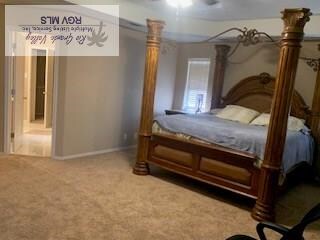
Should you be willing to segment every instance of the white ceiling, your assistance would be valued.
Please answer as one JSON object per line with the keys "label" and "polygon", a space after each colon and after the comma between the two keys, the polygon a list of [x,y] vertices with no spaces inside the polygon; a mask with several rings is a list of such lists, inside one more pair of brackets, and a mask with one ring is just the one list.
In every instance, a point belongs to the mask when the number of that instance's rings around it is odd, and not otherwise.
{"label": "white ceiling", "polygon": [[[104,13],[107,4],[115,4],[119,5],[120,13],[120,24],[128,28],[144,31],[146,31],[146,18],[166,21],[166,25],[164,31],[164,36],[177,41],[199,41],[218,34],[228,29],[236,27],[243,29],[245,26],[249,29],[256,29],[278,38],[283,30],[283,23],[280,12],[286,8],[306,7],[312,9],[313,15],[305,28],[305,37],[312,38],[320,38],[320,31],[319,27],[320,21],[320,0],[306,0],[302,1],[294,0],[217,0],[221,2],[213,6],[207,6],[199,2],[204,0],[193,0],[198,2],[187,9],[178,12],[173,8],[167,5],[166,0],[94,0],[90,1],[86,0],[66,0],[76,4],[103,4],[94,6],[85,6]],[[233,31],[224,35],[224,38],[234,38],[238,36],[239,32]]]}
{"label": "white ceiling", "polygon": [[234,20],[255,19],[276,18],[280,16],[280,12],[285,8],[310,8],[314,15],[320,15],[320,0],[218,0],[217,4],[210,6],[204,4],[205,0],[193,0],[194,4],[187,8],[178,10],[173,8],[166,3],[166,0],[132,0],[130,1],[150,9],[158,11],[158,12],[163,14],[183,16],[213,21],[225,21]]}

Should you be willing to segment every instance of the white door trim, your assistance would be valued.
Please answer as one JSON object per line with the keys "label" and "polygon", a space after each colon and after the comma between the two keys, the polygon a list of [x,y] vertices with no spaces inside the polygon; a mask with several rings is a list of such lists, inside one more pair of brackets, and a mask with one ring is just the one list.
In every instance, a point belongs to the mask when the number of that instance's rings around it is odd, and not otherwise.
{"label": "white door trim", "polygon": [[56,143],[57,119],[58,99],[58,88],[59,64],[59,59],[58,57],[54,57],[53,65],[53,75],[54,73],[53,80],[53,99],[52,118],[52,133],[51,152],[51,158],[55,159],[56,155]]}
{"label": "white door trim", "polygon": [[12,57],[5,57],[5,81],[4,85],[5,89],[4,96],[5,97],[4,102],[5,106],[4,107],[4,153],[9,155],[10,151],[11,131],[11,113],[10,115],[11,109],[11,93],[10,86],[11,80],[9,79],[13,76],[11,76],[11,69],[9,68],[13,67]]}
{"label": "white door trim", "polygon": [[[4,154],[10,154],[11,132],[12,123],[11,122],[11,77],[12,79],[10,68],[13,67],[13,57],[5,57],[5,89],[4,114]],[[53,75],[54,73],[53,82],[53,101],[52,124],[52,134],[51,149],[52,147],[51,157],[56,156],[56,124],[57,118],[58,92],[58,57],[54,56],[53,65],[54,63],[54,68]]]}

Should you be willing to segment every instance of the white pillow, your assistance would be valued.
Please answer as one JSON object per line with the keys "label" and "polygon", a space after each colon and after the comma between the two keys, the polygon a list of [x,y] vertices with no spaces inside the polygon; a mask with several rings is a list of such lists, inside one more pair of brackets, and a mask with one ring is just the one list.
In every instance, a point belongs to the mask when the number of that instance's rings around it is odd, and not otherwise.
{"label": "white pillow", "polygon": [[253,120],[250,124],[252,125],[267,126],[269,125],[270,118],[270,114],[263,113],[261,114]]}
{"label": "white pillow", "polygon": [[[288,121],[288,127],[287,125],[288,130],[295,131],[299,131],[303,129],[304,128],[305,120],[301,119],[291,116],[289,116]],[[254,125],[267,126],[269,125],[270,118],[270,114],[263,113],[251,122],[250,124]]]}
{"label": "white pillow", "polygon": [[299,131],[303,129],[304,129],[305,124],[305,120],[304,119],[300,119],[292,116],[290,116],[288,120],[288,130],[295,131]]}
{"label": "white pillow", "polygon": [[234,121],[236,121],[247,124],[249,123],[260,114],[260,113],[252,109],[251,109],[236,105],[227,105],[227,106],[216,114],[216,116],[220,118],[229,120]]}

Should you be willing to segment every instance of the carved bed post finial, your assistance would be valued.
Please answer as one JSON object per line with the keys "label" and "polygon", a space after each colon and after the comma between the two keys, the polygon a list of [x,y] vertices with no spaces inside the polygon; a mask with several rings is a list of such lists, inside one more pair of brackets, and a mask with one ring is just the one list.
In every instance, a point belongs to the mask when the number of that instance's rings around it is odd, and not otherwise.
{"label": "carved bed post finial", "polygon": [[140,175],[147,175],[149,172],[147,161],[148,157],[148,147],[152,132],[152,128],[154,105],[154,101],[156,82],[158,63],[160,46],[161,38],[161,34],[165,24],[163,21],[159,21],[151,20],[147,19],[147,24],[148,30],[147,41],[146,56],[145,61],[144,84],[142,102],[140,124],[137,155],[136,163],[133,169],[133,173]]}
{"label": "carved bed post finial", "polygon": [[271,110],[271,115],[263,163],[261,169],[261,173],[259,185],[258,198],[252,213],[253,218],[257,220],[274,220],[274,209],[277,191],[279,174],[286,137],[288,116],[293,95],[295,78],[297,68],[300,49],[304,34],[303,29],[311,14],[309,9],[286,9],[282,12],[284,23],[284,29],[282,35],[280,55],[277,72],[275,90]]}
{"label": "carved bed post finial", "polygon": [[221,99],[224,80],[224,76],[226,68],[227,63],[227,59],[228,53],[230,49],[230,46],[226,45],[215,45],[216,53],[215,65],[212,92],[212,96],[211,109],[212,109],[220,107],[221,103]]}

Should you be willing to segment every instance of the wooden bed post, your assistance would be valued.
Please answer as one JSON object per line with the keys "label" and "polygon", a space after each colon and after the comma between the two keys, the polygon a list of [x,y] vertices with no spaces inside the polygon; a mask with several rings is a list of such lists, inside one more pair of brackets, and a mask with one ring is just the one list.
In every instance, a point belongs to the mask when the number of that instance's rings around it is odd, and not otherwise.
{"label": "wooden bed post", "polygon": [[[317,142],[318,143],[319,143],[320,131],[319,133],[320,114],[320,58],[318,59],[317,70],[317,75],[316,82],[314,90],[313,100],[311,113],[310,122],[310,127],[313,134]],[[318,46],[319,52],[320,50],[320,43]]]}
{"label": "wooden bed post", "polygon": [[226,45],[215,45],[216,53],[215,64],[214,75],[212,93],[211,109],[212,109],[220,107],[221,103],[221,99],[223,87],[225,70],[226,70],[227,60],[227,56],[230,49],[230,46]]}
{"label": "wooden bed post", "polygon": [[[310,120],[310,126],[313,136],[315,138],[317,153],[316,151],[315,163],[317,175],[320,176],[320,159],[319,155],[320,151],[320,104],[320,58],[318,59],[317,68],[317,75],[316,82],[314,90],[313,100],[311,113]],[[318,46],[318,50],[320,51],[320,43]]]}
{"label": "wooden bed post", "polygon": [[280,54],[278,65],[275,89],[271,110],[271,114],[265,151],[264,160],[261,169],[261,173],[259,181],[258,198],[252,213],[252,217],[257,220],[264,220],[275,221],[274,209],[278,184],[279,174],[286,137],[288,116],[294,91],[294,85],[300,49],[304,34],[303,30],[305,25],[309,20],[310,10],[304,8],[302,9],[286,9],[282,12],[284,23],[284,29],[282,35]]}
{"label": "wooden bed post", "polygon": [[[312,105],[310,121],[310,127],[314,137],[315,137],[318,142],[320,135],[319,129],[320,117],[320,58],[319,60],[317,74],[316,84],[314,89]],[[319,51],[320,49],[320,44],[319,46]]]}
{"label": "wooden bed post", "polygon": [[146,56],[145,61],[144,84],[142,103],[139,134],[138,144],[137,157],[135,165],[133,169],[133,173],[139,175],[147,175],[149,172],[149,168],[147,163],[148,155],[149,142],[151,137],[152,131],[152,126],[154,110],[154,101],[156,82],[158,64],[161,36],[162,30],[165,24],[163,21],[159,21],[151,20],[147,19],[147,25],[148,29],[147,40]]}

